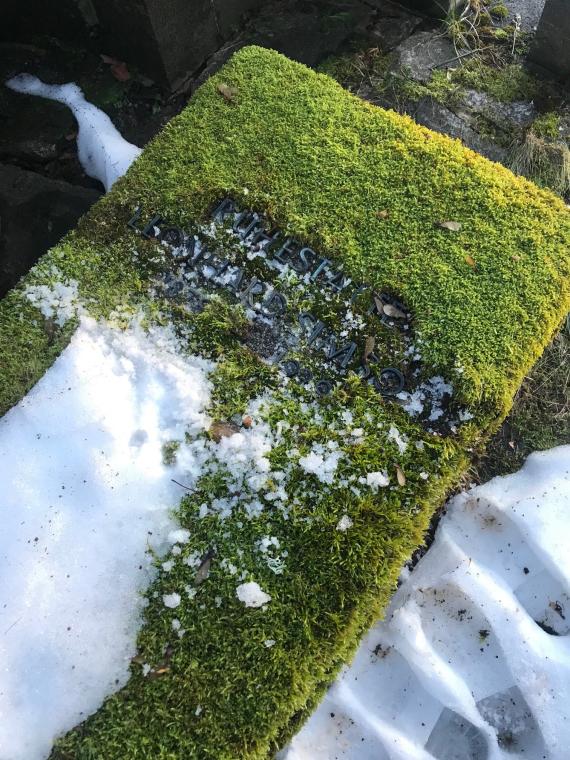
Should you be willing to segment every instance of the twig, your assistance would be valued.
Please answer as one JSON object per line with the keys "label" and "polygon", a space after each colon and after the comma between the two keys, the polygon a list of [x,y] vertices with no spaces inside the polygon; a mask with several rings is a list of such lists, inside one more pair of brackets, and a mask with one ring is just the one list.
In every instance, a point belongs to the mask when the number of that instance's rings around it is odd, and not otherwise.
{"label": "twig", "polygon": [[171,482],[173,482],[183,488],[189,491],[192,491],[195,490],[179,482],[174,479],[171,479]]}
{"label": "twig", "polygon": [[481,52],[487,49],[488,46],[485,47],[477,48],[464,52],[437,64],[432,68],[438,68],[452,62],[460,60],[475,53]]}

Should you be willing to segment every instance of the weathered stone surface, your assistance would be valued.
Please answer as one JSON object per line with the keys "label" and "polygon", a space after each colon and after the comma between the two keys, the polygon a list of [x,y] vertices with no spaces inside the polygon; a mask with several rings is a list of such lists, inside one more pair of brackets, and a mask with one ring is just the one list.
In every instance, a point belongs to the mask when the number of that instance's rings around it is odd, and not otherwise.
{"label": "weathered stone surface", "polygon": [[390,51],[412,34],[415,29],[422,23],[422,17],[414,14],[402,7],[387,0],[378,0],[373,4],[379,9],[380,15],[368,32],[371,41],[377,44],[382,52]]}
{"label": "weathered stone surface", "polygon": [[457,113],[463,117],[463,113],[468,114],[479,114],[498,125],[510,129],[514,127],[523,128],[529,126],[536,117],[536,109],[532,102],[518,101],[510,103],[501,102],[496,100],[488,94],[474,90],[467,90],[464,94],[460,112],[456,109]]}
{"label": "weathered stone surface", "polygon": [[403,68],[410,77],[419,81],[428,81],[434,69],[453,59],[456,53],[451,40],[440,32],[422,31],[413,35],[400,44],[396,49],[398,67]]}
{"label": "weathered stone surface", "polygon": [[358,2],[337,1],[333,2],[300,3],[296,5],[283,3],[264,9],[254,22],[255,31],[252,36],[248,36],[248,43],[271,48],[309,66],[313,66],[325,57],[337,51],[339,47],[360,25],[364,25],[372,14],[371,8],[364,3]]}
{"label": "weathered stone surface", "polygon": [[484,138],[465,120],[445,106],[429,97],[424,97],[418,103],[414,115],[417,122],[431,129],[461,140],[466,146],[494,161],[503,162],[506,157],[506,150],[493,142]]}
{"label": "weathered stone surface", "polygon": [[73,186],[65,182],[50,180],[38,174],[7,165],[0,165],[0,297],[13,286],[47,250],[55,244],[99,198],[101,193],[91,189]]}
{"label": "weathered stone surface", "polygon": [[157,0],[93,0],[110,54],[121,56],[152,77],[169,85],[174,88],[200,67],[228,36],[243,14],[259,4],[258,0]]}
{"label": "weathered stone surface", "polygon": [[566,0],[547,0],[538,27],[535,40],[530,53],[531,59],[545,68],[563,77],[570,77],[570,3]]}
{"label": "weathered stone surface", "polygon": [[0,161],[8,158],[28,165],[41,164],[56,159],[70,145],[65,136],[75,133],[77,125],[69,109],[61,104],[37,98],[31,104],[30,100],[17,95],[3,86],[0,90],[0,108],[3,113],[9,114],[9,118],[0,118]]}
{"label": "weathered stone surface", "polygon": [[[246,45],[254,44],[276,50],[297,61],[313,66],[329,55],[334,54],[349,37],[365,27],[372,15],[372,9],[364,2],[315,2],[296,5],[285,0],[272,4],[261,11],[238,36],[219,48],[208,60],[204,68],[192,83],[193,90],[200,86],[228,60],[230,56]],[[408,15],[404,10],[400,9],[403,18]]]}
{"label": "weathered stone surface", "polygon": [[527,32],[533,31],[537,27],[543,10],[545,5],[545,0],[504,0],[505,6],[509,9],[510,13],[508,20],[512,21],[519,18],[521,30]]}
{"label": "weathered stone surface", "polygon": [[[444,18],[451,13],[460,13],[462,9],[466,6],[468,0],[403,0],[402,4],[425,14],[433,16],[437,18]],[[369,3],[378,7],[382,8],[384,4],[384,0],[368,0]]]}

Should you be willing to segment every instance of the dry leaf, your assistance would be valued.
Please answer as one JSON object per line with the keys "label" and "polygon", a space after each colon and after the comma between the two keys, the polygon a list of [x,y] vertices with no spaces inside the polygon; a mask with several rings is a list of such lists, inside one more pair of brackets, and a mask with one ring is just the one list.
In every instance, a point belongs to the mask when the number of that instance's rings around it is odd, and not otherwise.
{"label": "dry leaf", "polygon": [[466,255],[465,258],[465,260],[469,266],[473,267],[474,269],[476,266],[476,261],[470,255]]}
{"label": "dry leaf", "polygon": [[386,209],[378,211],[376,213],[377,218],[382,219],[387,219],[389,216],[390,212]]}
{"label": "dry leaf", "polygon": [[397,481],[400,486],[404,486],[406,483],[406,478],[403,471],[402,470],[399,465],[396,465],[396,471]]}
{"label": "dry leaf", "polygon": [[253,421],[251,416],[249,415],[245,415],[242,420],[242,423],[243,427],[247,428],[251,428]]}
{"label": "dry leaf", "polygon": [[400,319],[406,319],[406,314],[401,310],[395,306],[391,304],[383,304],[383,310],[384,314],[390,317]]}
{"label": "dry leaf", "polygon": [[521,260],[521,256],[514,254],[510,257],[515,261],[519,261]]}
{"label": "dry leaf", "polygon": [[218,92],[228,101],[233,102],[237,94],[237,89],[228,85],[224,83],[219,83],[217,86]]}
{"label": "dry leaf", "polygon": [[373,353],[375,345],[375,338],[372,336],[367,336],[365,344],[364,354],[363,359],[367,364],[369,356]]}
{"label": "dry leaf", "polygon": [[240,431],[236,424],[231,422],[217,421],[212,424],[209,430],[210,435],[215,442],[219,442],[223,437],[229,437]]}
{"label": "dry leaf", "polygon": [[462,226],[461,223],[453,221],[444,221],[439,223],[440,227],[448,230],[456,232],[460,231]]}
{"label": "dry leaf", "polygon": [[204,582],[209,577],[209,573],[212,560],[215,552],[211,548],[204,556],[196,573],[194,581],[194,585],[197,586]]}
{"label": "dry leaf", "polygon": [[383,313],[384,304],[377,294],[374,294],[373,297],[376,309],[379,315]]}
{"label": "dry leaf", "polygon": [[116,59],[110,56],[103,54],[100,55],[102,61],[110,66],[110,70],[113,76],[119,81],[124,82],[130,80],[130,73],[125,62]]}

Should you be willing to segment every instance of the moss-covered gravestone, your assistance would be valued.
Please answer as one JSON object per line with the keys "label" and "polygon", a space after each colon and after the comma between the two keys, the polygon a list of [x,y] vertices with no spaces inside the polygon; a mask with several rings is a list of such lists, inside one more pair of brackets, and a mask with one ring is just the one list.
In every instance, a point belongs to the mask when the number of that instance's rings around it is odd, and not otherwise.
{"label": "moss-covered gravestone", "polygon": [[[469,454],[504,419],[521,380],[552,336],[570,306],[569,215],[561,200],[444,137],[417,126],[412,120],[358,101],[329,79],[269,51],[247,47],[198,91],[185,111],[171,122],[113,189],[0,306],[2,412],[18,400],[60,352],[73,329],[45,323],[24,293],[32,284],[75,281],[86,311],[99,318],[143,312],[149,321],[172,321],[190,352],[214,359],[211,427],[206,445],[219,465],[205,470],[196,490],[184,496],[177,516],[191,538],[179,545],[153,585],[130,683],[54,749],[54,757],[114,760],[133,758],[267,758],[297,727],[356,644],[359,635],[387,603],[402,564],[420,542],[433,512],[467,465]],[[257,436],[257,453],[248,450],[245,469],[218,454],[238,432],[236,456]],[[164,596],[177,591],[183,600],[175,611],[165,606]],[[177,457],[189,442],[174,441],[167,457]],[[139,663],[153,666],[147,676]]]}

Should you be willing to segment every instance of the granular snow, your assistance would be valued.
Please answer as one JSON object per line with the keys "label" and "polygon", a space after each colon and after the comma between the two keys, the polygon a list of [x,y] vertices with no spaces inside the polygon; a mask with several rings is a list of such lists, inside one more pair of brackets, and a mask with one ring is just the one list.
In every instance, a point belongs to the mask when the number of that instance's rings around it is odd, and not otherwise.
{"label": "granular snow", "polygon": [[236,595],[238,599],[244,603],[246,607],[259,608],[271,601],[271,597],[263,591],[257,582],[248,582],[239,585],[236,589]]}

